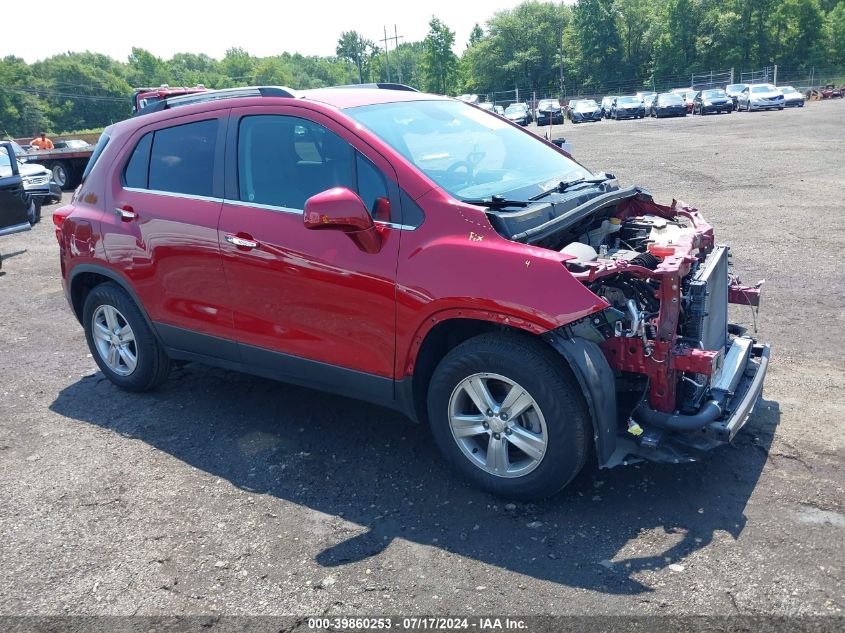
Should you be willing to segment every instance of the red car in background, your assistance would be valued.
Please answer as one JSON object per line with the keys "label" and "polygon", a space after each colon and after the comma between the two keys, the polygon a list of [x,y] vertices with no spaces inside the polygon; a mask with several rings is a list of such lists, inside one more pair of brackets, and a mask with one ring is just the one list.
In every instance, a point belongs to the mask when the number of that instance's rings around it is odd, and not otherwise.
{"label": "red car in background", "polygon": [[836,88],[834,84],[829,84],[820,90],[820,94],[822,99],[836,98],[843,98],[843,90],[844,86],[841,88]]}
{"label": "red car in background", "polygon": [[142,88],[136,88],[132,96],[132,112],[134,114],[146,107],[162,101],[168,98],[173,97],[203,92],[207,90],[201,83],[193,87],[171,87],[165,83],[158,87]]}
{"label": "red car in background", "polygon": [[512,498],[546,497],[567,485],[592,455],[603,469],[642,459],[675,464],[732,439],[747,420],[762,390],[770,351],[729,321],[728,304],[758,305],[759,287],[742,286],[729,269],[729,247],[716,244],[712,227],[694,207],[681,203],[659,204],[640,186],[620,187],[611,174],[592,172],[559,147],[507,120],[466,103],[392,84],[296,91],[275,87],[244,88],[175,97],[105,130],[69,206],[54,212],[64,290],[97,365],[113,384],[130,391],[148,391],[166,380],[172,361],[199,361],[379,403],[427,425],[447,460],[481,488]]}

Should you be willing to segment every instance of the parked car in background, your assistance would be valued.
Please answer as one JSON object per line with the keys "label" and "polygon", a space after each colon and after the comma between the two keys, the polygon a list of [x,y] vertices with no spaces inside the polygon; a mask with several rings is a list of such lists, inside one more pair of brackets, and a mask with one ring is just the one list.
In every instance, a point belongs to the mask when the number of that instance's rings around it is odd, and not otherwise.
{"label": "parked car in background", "polygon": [[[716,241],[712,227],[694,207],[681,203],[661,204],[639,186],[620,187],[612,174],[593,172],[538,135],[512,125],[493,125],[472,106],[455,99],[398,88],[327,88],[294,92],[272,86],[226,90],[172,100],[162,110],[108,126],[70,204],[54,212],[63,291],[104,378],[125,391],[145,392],[165,382],[173,361],[196,361],[379,403],[430,427],[433,440],[456,470],[485,490],[516,499],[546,497],[566,486],[588,462],[604,469],[646,459],[686,464],[704,449],[729,443],[746,423],[762,392],[770,348],[730,324],[729,302],[759,306],[759,288],[741,286],[730,269],[729,248]],[[112,415],[113,408],[101,398],[86,403],[94,416]],[[315,425],[306,430],[314,442],[335,427]],[[359,433],[337,425],[338,440]],[[337,415],[343,415],[348,403],[337,400]],[[419,449],[408,441],[408,460]]]}
{"label": "parked car in background", "polygon": [[698,90],[687,90],[682,96],[688,112],[690,115],[693,111],[694,100],[696,95],[698,94]]}
{"label": "parked car in background", "polygon": [[734,108],[733,100],[729,97],[725,91],[721,89],[707,89],[701,91],[696,94],[693,100],[693,114],[704,115],[710,113],[720,113],[724,112],[729,113],[733,112]]}
{"label": "parked car in background", "polygon": [[653,100],[649,111],[649,115],[656,118],[671,117],[679,116],[684,117],[687,115],[687,111],[685,102],[679,95],[671,93],[662,93]]}
{"label": "parked car in background", "polygon": [[[40,165],[21,162],[16,156],[11,160],[7,151],[2,151],[0,155],[0,178],[8,178],[18,174],[25,193],[29,195],[28,212],[28,219],[31,224],[35,224],[41,220],[42,207],[57,202],[61,199],[61,191],[53,182],[51,190],[51,171]],[[11,143],[4,143],[4,146],[12,147]]]}
{"label": "parked car in background", "polygon": [[54,142],[54,149],[83,149],[90,148],[91,144],[86,141],[79,139],[67,139],[65,140],[59,140]]}
{"label": "parked car in background", "polygon": [[558,101],[554,99],[545,99],[538,102],[536,120],[538,126],[553,124],[561,124],[565,121],[563,111]]}
{"label": "parked car in background", "polygon": [[743,83],[736,83],[734,84],[730,84],[725,87],[725,91],[727,95],[731,98],[734,103],[735,110],[737,105],[737,99],[739,95],[749,84]]}
{"label": "parked car in background", "polygon": [[505,109],[504,114],[505,118],[520,125],[525,126],[532,122],[533,118],[527,103],[515,103],[510,105]]}
{"label": "parked car in background", "polygon": [[829,84],[821,89],[820,94],[823,99],[836,98],[843,98],[843,91],[839,88],[838,88],[833,84]]}
{"label": "parked car in background", "polygon": [[688,88],[675,88],[670,90],[669,92],[680,96],[683,98],[686,93],[691,91],[695,92],[695,89],[691,87],[686,87]]}
{"label": "parked car in background", "polygon": [[504,112],[505,112],[503,107],[498,105],[495,105],[493,109],[494,112],[500,116],[504,117]]}
{"label": "parked car in background", "polygon": [[588,121],[601,121],[603,117],[601,108],[595,100],[591,99],[571,100],[567,110],[567,117],[574,123],[578,123]]}
{"label": "parked car in background", "polygon": [[805,98],[803,94],[792,86],[785,86],[777,88],[784,98],[784,107],[803,107],[805,102]]}
{"label": "parked car in background", "polygon": [[652,104],[657,95],[656,93],[652,94],[648,94],[643,97],[642,101],[645,108],[646,114],[649,112]]}
{"label": "parked car in background", "polygon": [[606,96],[601,100],[600,107],[601,111],[604,118],[610,118],[611,110],[613,102],[618,96]]}
{"label": "parked car in background", "polygon": [[[635,94],[636,97],[645,104],[647,98],[651,97],[652,98],[658,94],[654,91],[640,91]],[[650,98],[649,101],[650,103]]]}
{"label": "parked car in background", "polygon": [[[15,159],[15,152],[10,142],[0,142],[0,162],[7,164],[9,169],[0,168],[0,236],[3,236],[30,230],[32,223],[31,217],[33,212],[33,207],[31,199],[24,189],[21,176],[19,172],[20,163]],[[2,256],[0,256],[0,268],[2,268]]]}
{"label": "parked car in background", "polygon": [[157,104],[171,97],[182,96],[207,91],[204,85],[198,84],[194,87],[172,87],[166,84],[156,87],[135,88],[131,99],[133,115],[139,112],[143,109]]}
{"label": "parked car in background", "polygon": [[774,85],[770,84],[752,84],[743,89],[738,98],[737,109],[746,111],[776,109],[783,110],[785,106],[784,95],[780,93]]}
{"label": "parked car in background", "polygon": [[645,115],[645,109],[643,104],[635,95],[629,96],[621,96],[614,99],[611,109],[611,118],[618,120],[625,118],[643,118]]}
{"label": "parked car in background", "polygon": [[462,94],[457,97],[457,99],[468,103],[475,104],[479,103],[479,96],[476,94]]}
{"label": "parked car in background", "polygon": [[494,107],[493,103],[489,102],[481,102],[476,105],[480,108],[488,111],[493,112],[494,108]]}

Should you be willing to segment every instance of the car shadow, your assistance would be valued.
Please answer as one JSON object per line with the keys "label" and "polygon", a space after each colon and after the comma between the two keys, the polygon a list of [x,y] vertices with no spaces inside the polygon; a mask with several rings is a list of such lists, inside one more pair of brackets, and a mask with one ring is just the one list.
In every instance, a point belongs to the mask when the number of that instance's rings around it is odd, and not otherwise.
{"label": "car shadow", "polygon": [[140,395],[119,391],[99,373],[82,379],[63,390],[49,408],[56,413],[139,440],[251,493],[266,494],[359,524],[365,531],[315,554],[317,562],[326,567],[340,566],[379,554],[397,537],[424,544],[536,578],[611,594],[634,594],[652,591],[635,578],[639,572],[664,568],[707,546],[720,531],[738,539],[746,523],[744,510],[764,467],[780,414],[777,402],[762,400],[733,445],[716,448],[701,462],[679,465],[642,464],[601,471],[591,464],[560,494],[544,503],[512,505],[473,488],[448,469],[433,444],[428,429],[387,410],[356,401],[228,371],[191,365],[175,371],[166,385],[154,392]]}

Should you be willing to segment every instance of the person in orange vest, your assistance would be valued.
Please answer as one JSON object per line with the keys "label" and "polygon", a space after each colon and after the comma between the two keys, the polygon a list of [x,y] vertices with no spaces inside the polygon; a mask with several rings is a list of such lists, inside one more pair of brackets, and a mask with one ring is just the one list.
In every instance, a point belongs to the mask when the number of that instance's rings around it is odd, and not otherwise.
{"label": "person in orange vest", "polygon": [[34,138],[30,143],[31,146],[40,150],[50,150],[55,148],[52,141],[46,137],[45,133],[41,132],[39,137]]}

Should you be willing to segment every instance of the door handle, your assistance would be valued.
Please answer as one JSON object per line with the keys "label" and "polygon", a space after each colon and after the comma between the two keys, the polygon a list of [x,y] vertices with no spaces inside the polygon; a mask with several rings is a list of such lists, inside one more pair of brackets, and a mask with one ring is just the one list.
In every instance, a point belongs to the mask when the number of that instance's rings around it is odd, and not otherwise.
{"label": "door handle", "polygon": [[225,240],[229,243],[234,245],[240,248],[251,249],[258,247],[258,242],[253,240],[230,234],[225,236]]}
{"label": "door handle", "polygon": [[139,215],[129,206],[127,205],[123,207],[118,207],[114,209],[114,214],[118,217],[123,221],[129,221],[137,219]]}

